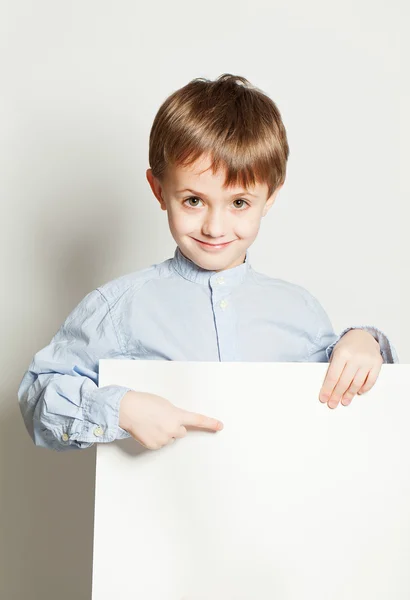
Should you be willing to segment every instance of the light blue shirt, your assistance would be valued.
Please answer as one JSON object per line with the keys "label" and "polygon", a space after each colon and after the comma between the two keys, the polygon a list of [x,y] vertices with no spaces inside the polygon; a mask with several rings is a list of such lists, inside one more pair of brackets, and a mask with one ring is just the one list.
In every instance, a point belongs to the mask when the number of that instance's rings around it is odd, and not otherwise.
{"label": "light blue shirt", "polygon": [[112,385],[98,388],[99,359],[199,361],[328,362],[335,344],[351,328],[367,329],[379,343],[384,363],[399,362],[396,351],[384,333],[372,326],[347,327],[339,336],[335,334],[328,317],[319,302],[303,287],[256,272],[249,263],[249,250],[242,265],[220,272],[204,270],[185,257],[177,246],[173,258],[115,279],[89,293],[70,314],[48,345],[36,353],[19,386],[18,394],[21,411],[27,428],[36,445],[57,450],[64,450],[89,447],[96,442],[107,442],[130,436],[119,425],[119,408],[122,397],[130,388]]}

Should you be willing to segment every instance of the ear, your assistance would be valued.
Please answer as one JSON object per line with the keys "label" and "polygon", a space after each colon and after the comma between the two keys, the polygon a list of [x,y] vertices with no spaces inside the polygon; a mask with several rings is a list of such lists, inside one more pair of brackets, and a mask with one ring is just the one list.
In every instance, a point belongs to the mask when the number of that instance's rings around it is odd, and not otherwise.
{"label": "ear", "polygon": [[272,206],[280,190],[283,186],[283,182],[281,185],[276,188],[272,194],[266,201],[265,206],[264,206],[262,215],[264,218]]}
{"label": "ear", "polygon": [[163,198],[163,192],[162,187],[160,182],[152,173],[151,167],[146,172],[146,177],[151,188],[153,193],[159,202],[162,210],[166,210],[166,204]]}

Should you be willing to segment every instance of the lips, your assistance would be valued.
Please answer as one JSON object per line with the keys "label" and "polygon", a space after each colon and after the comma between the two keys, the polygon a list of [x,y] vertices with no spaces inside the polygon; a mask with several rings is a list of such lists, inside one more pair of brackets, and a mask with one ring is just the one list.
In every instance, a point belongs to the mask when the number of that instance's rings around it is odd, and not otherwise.
{"label": "lips", "polygon": [[214,248],[221,248],[230,244],[232,242],[230,241],[218,244],[211,244],[207,242],[202,241],[195,238],[192,238],[196,241],[201,244],[207,247]]}

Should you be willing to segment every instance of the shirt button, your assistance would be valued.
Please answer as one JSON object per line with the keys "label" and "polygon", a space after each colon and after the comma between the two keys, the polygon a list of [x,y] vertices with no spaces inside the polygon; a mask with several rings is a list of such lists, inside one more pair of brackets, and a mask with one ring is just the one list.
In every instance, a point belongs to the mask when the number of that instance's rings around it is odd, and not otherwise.
{"label": "shirt button", "polygon": [[69,437],[67,433],[63,433],[62,435],[62,439],[65,443],[66,442],[69,440]]}
{"label": "shirt button", "polygon": [[219,304],[219,306],[223,309],[224,309],[228,306],[228,302],[226,300],[222,300]]}
{"label": "shirt button", "polygon": [[102,436],[104,432],[102,428],[99,426],[94,429],[94,435],[98,437]]}
{"label": "shirt button", "polygon": [[216,280],[217,283],[220,284],[224,284],[225,282],[224,278],[221,276],[222,277],[218,277]]}

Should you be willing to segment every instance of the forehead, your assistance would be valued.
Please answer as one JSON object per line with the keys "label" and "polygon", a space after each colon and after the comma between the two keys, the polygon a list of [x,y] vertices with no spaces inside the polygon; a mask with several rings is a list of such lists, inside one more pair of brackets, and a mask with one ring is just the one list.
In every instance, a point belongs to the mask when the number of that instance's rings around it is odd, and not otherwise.
{"label": "forehead", "polygon": [[225,170],[220,169],[219,171],[214,174],[211,168],[211,159],[206,155],[201,155],[195,162],[188,166],[174,165],[167,166],[167,179],[177,182],[186,181],[204,181],[212,179],[225,179]]}
{"label": "forehead", "polygon": [[[172,187],[179,190],[187,188],[192,188],[197,190],[206,191],[225,189],[231,193],[242,192],[243,194],[244,188],[239,184],[230,186],[229,188],[224,188],[224,184],[226,176],[226,169],[222,168],[213,174],[211,167],[211,158],[206,155],[202,155],[192,164],[186,167],[174,165],[168,167],[166,179]],[[256,194],[265,189],[266,185],[258,183],[248,188],[249,192]]]}

